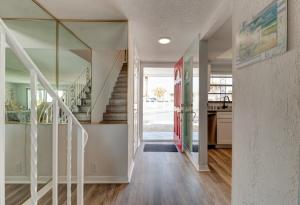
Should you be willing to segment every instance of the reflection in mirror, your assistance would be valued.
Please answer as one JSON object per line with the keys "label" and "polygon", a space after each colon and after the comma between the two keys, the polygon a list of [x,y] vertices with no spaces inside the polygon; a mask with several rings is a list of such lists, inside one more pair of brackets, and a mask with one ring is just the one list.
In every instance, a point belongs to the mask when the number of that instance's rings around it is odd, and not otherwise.
{"label": "reflection in mirror", "polygon": [[77,38],[64,26],[60,24],[59,27],[59,42],[58,46],[59,52],[58,60],[59,64],[58,68],[59,72],[58,79],[58,87],[63,90],[67,88],[71,85],[83,74],[87,78],[83,80],[90,80],[91,68],[91,57],[92,59],[91,49],[84,44]]}
{"label": "reflection in mirror", "polygon": [[[54,20],[6,20],[5,22],[25,50],[29,55],[40,70],[50,82],[55,88],[56,78],[56,23]],[[10,60],[8,63],[8,67],[21,67],[21,64],[15,65]]]}
{"label": "reflection in mirror", "polygon": [[76,116],[79,120],[84,121],[91,121],[91,90],[92,80],[91,82],[92,53],[90,48],[70,32],[71,31],[61,24],[59,24],[58,31],[58,72],[57,79],[58,89],[62,94],[62,99],[71,110]]}
{"label": "reflection in mirror", "polygon": [[30,162],[30,155],[28,155],[28,137],[30,137],[30,125],[26,122],[30,122],[30,110],[27,109],[26,95],[26,91],[29,87],[30,81],[30,74],[9,48],[6,48],[6,69],[5,84],[6,88],[5,93],[5,118],[6,122],[5,127],[5,156],[6,196],[6,204],[19,204],[19,202],[23,202],[29,199],[30,195],[30,184],[28,184],[30,177],[28,167],[28,162]]}
{"label": "reflection in mirror", "polygon": [[[127,35],[128,31],[127,26],[127,22],[62,22],[67,28],[71,29],[73,33],[86,43],[88,46],[79,41],[78,39],[69,37],[70,34],[66,28],[61,26],[59,34],[60,37],[59,62],[62,58],[62,54],[71,56],[72,61],[80,61],[74,66],[70,67],[65,63],[63,66],[60,62],[59,71],[59,79],[60,89],[65,90],[66,96],[79,96],[77,99],[81,98],[79,95],[83,93],[84,100],[80,100],[75,105],[70,102],[69,97],[66,98],[67,105],[71,107],[76,117],[82,121],[91,121],[91,112],[96,113],[100,113],[100,107],[104,104],[106,104],[106,96],[101,95],[106,92],[103,85],[107,86],[110,82],[106,81],[106,79],[111,79],[111,77],[118,67],[120,60],[120,53],[127,49]],[[91,63],[91,53],[88,47],[93,47],[93,65],[96,69],[93,69],[93,75],[85,75],[96,80],[85,80],[84,74],[87,63]],[[91,81],[88,85],[88,87],[93,85],[92,89],[87,88],[81,93],[81,89],[86,87],[85,83]],[[82,88],[78,91],[75,85],[78,85]],[[75,73],[78,75],[70,76]],[[75,69],[79,71],[74,72]],[[82,73],[79,72],[83,69]],[[80,67],[79,65],[85,65]],[[90,74],[92,71],[90,68]]]}
{"label": "reflection in mirror", "polygon": [[[8,46],[6,50],[5,103],[5,143],[5,166],[6,184],[5,188],[6,196],[5,203],[13,205],[25,203],[30,197],[30,124],[30,76],[28,71]],[[21,4],[19,0],[0,0],[0,16],[4,21],[29,55],[49,81],[53,84],[55,83],[56,41],[56,22],[44,11],[40,8],[31,0],[22,0]],[[39,189],[42,188],[51,175],[51,145],[51,137],[46,142],[42,135],[43,131],[39,123],[38,130],[38,147],[38,153],[39,157],[38,164]],[[38,91],[38,113],[41,113],[44,102],[44,94],[41,87]],[[46,147],[50,152],[40,153]],[[44,163],[50,163],[50,167],[46,167]],[[44,172],[45,167],[49,172]]]}
{"label": "reflection in mirror", "polygon": [[0,17],[3,18],[12,18],[17,19],[15,18],[28,19],[28,18],[35,19],[53,19],[52,17],[31,0],[22,0],[20,3],[20,0],[0,0],[0,6],[1,4],[0,11]]}

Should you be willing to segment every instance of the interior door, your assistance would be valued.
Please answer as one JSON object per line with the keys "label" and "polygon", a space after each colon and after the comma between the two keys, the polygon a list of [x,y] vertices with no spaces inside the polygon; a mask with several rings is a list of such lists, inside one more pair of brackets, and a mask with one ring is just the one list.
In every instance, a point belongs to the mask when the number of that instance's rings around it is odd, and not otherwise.
{"label": "interior door", "polygon": [[174,68],[174,141],[179,151],[183,152],[182,126],[182,114],[183,110],[182,109],[183,107],[182,96],[183,68],[183,58],[181,58],[176,64]]}

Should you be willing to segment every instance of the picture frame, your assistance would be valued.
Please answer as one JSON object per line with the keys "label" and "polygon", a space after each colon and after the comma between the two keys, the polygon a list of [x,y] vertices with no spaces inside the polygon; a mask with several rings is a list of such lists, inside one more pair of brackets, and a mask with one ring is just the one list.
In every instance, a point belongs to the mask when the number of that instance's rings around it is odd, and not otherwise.
{"label": "picture frame", "polygon": [[287,52],[288,28],[287,24],[288,22],[287,15],[288,11],[287,10],[288,0],[274,0],[261,11],[256,15],[249,20],[245,21],[240,25],[237,39],[236,50],[235,66],[239,68],[262,61]]}

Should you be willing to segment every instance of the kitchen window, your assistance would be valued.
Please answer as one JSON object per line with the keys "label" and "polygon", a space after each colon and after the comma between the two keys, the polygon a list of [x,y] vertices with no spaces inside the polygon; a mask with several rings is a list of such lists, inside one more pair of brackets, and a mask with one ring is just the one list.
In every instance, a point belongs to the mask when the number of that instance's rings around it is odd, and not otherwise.
{"label": "kitchen window", "polygon": [[231,102],[232,100],[232,75],[224,74],[212,74],[210,78],[210,90],[208,94],[208,101],[216,101],[218,102],[223,100],[225,96],[228,96]]}

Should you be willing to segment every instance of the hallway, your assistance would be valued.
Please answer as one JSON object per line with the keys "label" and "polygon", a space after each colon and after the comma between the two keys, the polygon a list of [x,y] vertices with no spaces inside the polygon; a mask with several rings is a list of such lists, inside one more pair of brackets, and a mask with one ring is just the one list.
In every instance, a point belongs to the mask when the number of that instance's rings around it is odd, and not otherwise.
{"label": "hallway", "polygon": [[[91,205],[101,204],[110,205],[207,205],[230,205],[231,188],[221,176],[216,171],[212,170],[206,173],[198,173],[183,153],[167,153],[143,152],[143,146],[141,146],[136,157],[136,162],[131,183],[127,185],[87,185],[85,191],[85,203]],[[214,150],[213,156],[219,152]],[[215,159],[214,167],[218,166]]]}

